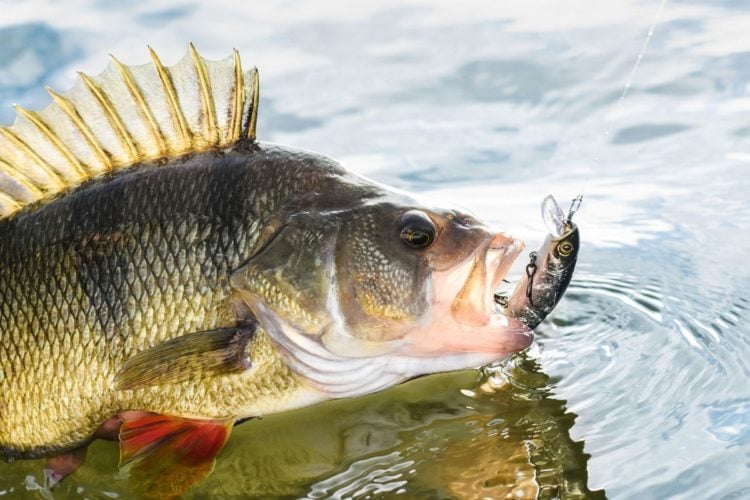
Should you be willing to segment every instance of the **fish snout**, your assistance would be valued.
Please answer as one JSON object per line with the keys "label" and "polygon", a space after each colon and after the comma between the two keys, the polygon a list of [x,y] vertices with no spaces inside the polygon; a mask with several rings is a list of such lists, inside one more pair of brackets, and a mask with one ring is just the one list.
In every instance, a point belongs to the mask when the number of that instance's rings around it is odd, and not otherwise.
{"label": "fish snout", "polygon": [[489,251],[498,250],[502,250],[506,249],[515,245],[517,240],[512,237],[506,233],[502,232],[498,232],[493,235],[489,243]]}
{"label": "fish snout", "polygon": [[485,258],[486,264],[486,268],[490,277],[491,286],[494,290],[499,284],[502,279],[507,273],[512,264],[525,246],[525,243],[521,240],[514,238],[506,233],[498,232],[491,239],[488,245]]}

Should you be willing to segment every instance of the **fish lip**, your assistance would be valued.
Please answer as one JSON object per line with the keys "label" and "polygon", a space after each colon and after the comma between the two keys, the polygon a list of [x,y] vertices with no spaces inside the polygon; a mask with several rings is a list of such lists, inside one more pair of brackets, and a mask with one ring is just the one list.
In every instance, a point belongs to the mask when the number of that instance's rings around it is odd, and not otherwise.
{"label": "fish lip", "polygon": [[[495,294],[498,287],[503,280],[508,274],[513,265],[518,259],[526,245],[524,241],[516,238],[509,237],[500,244],[493,244],[498,240],[497,236],[490,241],[485,256],[486,260],[488,252],[502,252],[498,259],[498,265],[493,269],[488,268],[486,278],[489,282],[487,289],[489,296],[484,298],[486,310],[488,314],[489,322],[494,314],[499,314],[504,317],[508,317],[500,311],[496,311],[493,306],[495,302]],[[508,236],[503,233],[497,233],[499,235]]]}
{"label": "fish lip", "polygon": [[[490,298],[493,303],[500,304],[496,299],[502,283],[508,275],[512,267],[520,257],[526,245],[524,240],[514,239],[511,245],[507,245],[498,247],[489,246],[489,250],[504,250],[502,260],[504,260],[515,252],[515,256],[508,263],[506,268],[501,272],[496,271],[493,278],[494,283],[490,291],[492,295]],[[508,316],[499,311],[494,311],[504,316]]]}
{"label": "fish lip", "polygon": [[506,336],[510,337],[512,341],[516,341],[514,351],[519,352],[530,347],[534,340],[535,336],[533,331],[519,319],[503,315],[508,319],[509,323],[513,323],[514,328],[512,333],[506,333]]}
{"label": "fish lip", "polygon": [[[495,275],[495,286],[491,288],[491,293],[490,302],[501,307],[493,307],[489,312],[490,319],[494,316],[502,319],[507,322],[508,327],[504,328],[502,335],[510,343],[510,347],[514,352],[519,352],[528,348],[534,341],[534,332],[519,319],[509,315],[506,308],[497,299],[497,295],[499,284],[505,279],[514,263],[518,260],[522,252],[526,245],[524,241],[519,239],[513,239],[511,244],[503,247],[504,249],[503,259],[515,253],[515,257],[510,262],[504,271]],[[489,249],[500,249],[491,247]]]}
{"label": "fish lip", "polygon": [[489,315],[499,317],[505,324],[501,326],[502,330],[498,330],[499,335],[501,335],[503,340],[503,348],[506,352],[511,353],[519,352],[524,350],[531,346],[535,338],[533,330],[526,325],[523,321],[517,318],[507,315],[500,311],[496,311]]}
{"label": "fish lip", "polygon": [[519,352],[529,347],[534,342],[534,331],[530,328],[521,320],[508,314],[506,309],[503,307],[497,310],[497,308],[490,312],[490,318],[495,317],[505,321],[507,325],[502,327],[502,331],[499,331],[512,351]]}
{"label": "fish lip", "polygon": [[503,232],[500,232],[495,234],[493,238],[489,242],[487,246],[488,250],[504,250],[507,254],[516,249],[520,252],[526,246],[524,241],[513,237]]}

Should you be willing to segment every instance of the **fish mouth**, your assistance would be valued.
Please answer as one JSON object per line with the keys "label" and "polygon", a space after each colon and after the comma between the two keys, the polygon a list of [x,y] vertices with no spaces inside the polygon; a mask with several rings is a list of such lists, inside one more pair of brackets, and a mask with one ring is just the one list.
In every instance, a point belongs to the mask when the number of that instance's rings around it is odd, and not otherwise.
{"label": "fish mouth", "polygon": [[472,268],[461,289],[456,296],[451,306],[452,316],[461,324],[472,326],[484,326],[490,323],[494,308],[494,300],[495,292],[508,272],[511,266],[525,246],[522,242],[514,239],[503,233],[498,233],[489,242],[486,247],[475,254]]}
{"label": "fish mouth", "polygon": [[436,356],[451,353],[477,353],[489,363],[507,354],[525,349],[533,342],[533,332],[519,320],[503,313],[495,304],[495,292],[513,264],[525,247],[524,243],[504,233],[498,233],[491,236],[466,260],[450,269],[432,273],[433,298],[431,321],[426,325],[411,332],[407,337],[410,354],[415,355]]}

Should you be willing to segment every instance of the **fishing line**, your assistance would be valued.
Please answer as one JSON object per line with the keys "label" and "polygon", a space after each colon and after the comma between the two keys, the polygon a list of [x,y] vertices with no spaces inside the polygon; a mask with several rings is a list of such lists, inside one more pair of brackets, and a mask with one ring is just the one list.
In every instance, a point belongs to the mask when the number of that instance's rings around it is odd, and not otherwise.
{"label": "fishing line", "polygon": [[661,2],[654,22],[651,26],[648,32],[631,71],[630,76],[624,88],[616,106],[619,107],[627,95],[629,91],[635,76],[645,53],[649,45],[657,26],[661,21],[662,14],[667,1],[668,0],[661,0]]}
{"label": "fishing line", "polygon": [[[648,31],[632,68],[628,79],[613,109],[603,120],[606,126],[602,133],[604,140],[610,136],[612,124],[622,106],[623,102],[628,95],[642,61],[657,27],[661,23],[663,12],[668,0],[661,0],[656,16]],[[595,172],[594,167],[590,165],[588,174],[584,180],[584,184],[581,193],[585,193]],[[593,158],[593,163],[597,166],[600,162],[599,156],[595,154]],[[602,143],[599,143],[599,149],[603,150]]]}
{"label": "fishing line", "polygon": [[573,215],[579,210],[583,200],[583,195],[579,194],[573,199],[572,199],[565,222],[568,225],[572,219]]}

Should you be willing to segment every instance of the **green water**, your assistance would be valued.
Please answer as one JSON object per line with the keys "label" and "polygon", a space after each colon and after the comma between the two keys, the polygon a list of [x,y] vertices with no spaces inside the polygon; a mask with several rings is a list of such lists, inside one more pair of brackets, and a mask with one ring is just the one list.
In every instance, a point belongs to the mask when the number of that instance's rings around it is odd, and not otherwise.
{"label": "green water", "polygon": [[[327,498],[375,495],[386,498],[408,493],[407,498],[501,498],[506,497],[579,498],[604,496],[601,492],[591,493],[587,488],[586,457],[582,444],[573,442],[567,434],[576,416],[566,411],[564,402],[549,395],[549,380],[534,361],[524,356],[515,359],[507,365],[508,383],[494,390],[483,383],[486,379],[477,371],[425,377],[369,397],[324,403],[308,409],[248,421],[236,427],[211,476],[186,496],[194,498],[238,496],[251,498],[292,497]],[[134,486],[125,473],[117,473],[117,444],[99,441],[90,446],[88,464],[54,490],[56,498],[101,498],[128,497]],[[26,461],[0,467],[4,485],[15,484],[14,494],[27,494],[43,484],[43,461]]]}

